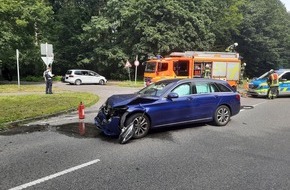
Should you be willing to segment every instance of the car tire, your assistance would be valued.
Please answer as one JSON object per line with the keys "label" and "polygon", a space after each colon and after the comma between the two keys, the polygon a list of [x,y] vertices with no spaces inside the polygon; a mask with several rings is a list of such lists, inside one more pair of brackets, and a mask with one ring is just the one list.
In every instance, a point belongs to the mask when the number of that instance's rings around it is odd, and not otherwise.
{"label": "car tire", "polygon": [[218,126],[225,126],[230,120],[231,112],[228,106],[224,105],[220,105],[222,106],[219,106],[216,110],[214,114],[214,124]]}
{"label": "car tire", "polygon": [[75,82],[76,85],[81,85],[81,83],[82,83],[80,79],[77,79]]}
{"label": "car tire", "polygon": [[126,120],[125,125],[127,126],[131,123],[133,122],[134,124],[134,128],[135,132],[133,136],[133,138],[137,139],[146,136],[150,128],[150,121],[148,117],[143,113],[137,113],[132,115]]}
{"label": "car tire", "polygon": [[100,80],[99,83],[100,85],[104,85],[105,83],[105,81],[104,80]]}

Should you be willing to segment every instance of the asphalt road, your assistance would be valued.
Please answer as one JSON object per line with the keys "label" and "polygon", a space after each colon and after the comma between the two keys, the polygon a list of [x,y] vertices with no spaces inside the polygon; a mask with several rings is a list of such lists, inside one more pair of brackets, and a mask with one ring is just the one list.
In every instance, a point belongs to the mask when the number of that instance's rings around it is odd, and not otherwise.
{"label": "asphalt road", "polygon": [[108,94],[115,93],[126,93],[137,90],[113,86],[98,86],[87,85],[85,86],[63,86],[75,90],[93,91],[102,98],[98,104],[90,108],[86,108],[86,117],[83,123],[79,121],[75,113],[30,123],[15,134],[0,135],[0,189],[95,189],[153,189],[218,189],[222,190],[243,189],[290,189],[290,149],[289,98],[280,98],[273,100],[267,100],[260,98],[242,98],[242,104],[243,108],[239,114],[233,117],[229,124],[223,128],[204,124],[179,127],[153,131],[144,138],[130,141],[124,145],[120,145],[115,138],[107,137],[98,132],[93,125],[93,118]]}

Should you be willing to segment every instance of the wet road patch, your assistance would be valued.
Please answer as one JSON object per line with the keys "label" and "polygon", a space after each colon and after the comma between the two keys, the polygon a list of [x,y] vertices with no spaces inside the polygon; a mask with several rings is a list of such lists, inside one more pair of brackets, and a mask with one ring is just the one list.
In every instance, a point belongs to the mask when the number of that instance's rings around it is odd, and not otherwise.
{"label": "wet road patch", "polygon": [[90,123],[78,122],[80,123],[74,123],[57,126],[55,127],[55,131],[62,134],[66,134],[64,135],[80,138],[94,138],[100,135],[101,132],[97,129],[95,125]]}
{"label": "wet road patch", "polygon": [[94,138],[100,135],[101,132],[96,128],[94,124],[90,123],[81,122],[77,123],[72,123],[61,125],[56,126],[44,125],[31,125],[15,126],[0,132],[0,135],[4,136],[8,136],[20,134],[26,134],[36,132],[41,132],[50,131],[55,132],[66,135],[71,137],[82,138]]}

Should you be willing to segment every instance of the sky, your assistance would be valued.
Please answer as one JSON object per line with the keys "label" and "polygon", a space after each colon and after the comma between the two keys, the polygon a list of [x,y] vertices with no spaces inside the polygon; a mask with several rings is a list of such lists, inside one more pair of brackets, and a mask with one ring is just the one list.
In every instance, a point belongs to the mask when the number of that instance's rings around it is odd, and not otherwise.
{"label": "sky", "polygon": [[290,12],[290,0],[280,0],[285,6],[288,12]]}

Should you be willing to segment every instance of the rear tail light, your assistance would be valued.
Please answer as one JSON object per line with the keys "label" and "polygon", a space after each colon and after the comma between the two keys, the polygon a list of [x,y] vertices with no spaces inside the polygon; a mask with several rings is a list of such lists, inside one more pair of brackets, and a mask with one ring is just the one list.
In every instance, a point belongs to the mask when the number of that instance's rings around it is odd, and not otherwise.
{"label": "rear tail light", "polygon": [[240,100],[240,94],[236,94],[236,99],[239,100]]}

